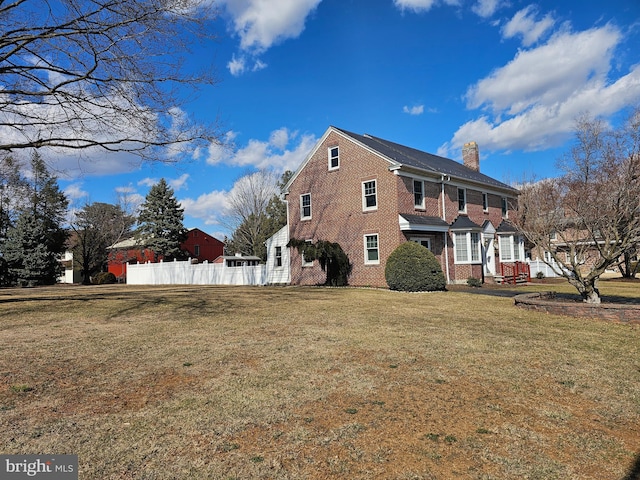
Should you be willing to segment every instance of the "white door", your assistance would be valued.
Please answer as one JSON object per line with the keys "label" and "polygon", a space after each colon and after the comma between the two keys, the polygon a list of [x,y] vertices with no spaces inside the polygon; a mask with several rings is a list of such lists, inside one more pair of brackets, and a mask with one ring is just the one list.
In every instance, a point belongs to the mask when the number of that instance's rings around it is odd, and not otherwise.
{"label": "white door", "polygon": [[494,241],[493,236],[489,237],[483,237],[483,262],[485,275],[492,276],[496,274],[495,256],[495,252]]}

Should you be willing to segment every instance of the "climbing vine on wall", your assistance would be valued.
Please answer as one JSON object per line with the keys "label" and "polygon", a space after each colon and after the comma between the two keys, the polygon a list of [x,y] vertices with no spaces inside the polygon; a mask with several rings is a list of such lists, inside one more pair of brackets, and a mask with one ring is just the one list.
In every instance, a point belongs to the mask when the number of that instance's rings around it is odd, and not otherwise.
{"label": "climbing vine on wall", "polygon": [[314,243],[310,243],[304,240],[292,238],[289,242],[287,246],[292,248],[296,248],[299,253],[303,255],[307,261],[318,260],[322,269],[327,275],[325,285],[338,286],[343,286],[348,285],[348,277],[351,272],[352,266],[346,254],[338,243],[320,240]]}

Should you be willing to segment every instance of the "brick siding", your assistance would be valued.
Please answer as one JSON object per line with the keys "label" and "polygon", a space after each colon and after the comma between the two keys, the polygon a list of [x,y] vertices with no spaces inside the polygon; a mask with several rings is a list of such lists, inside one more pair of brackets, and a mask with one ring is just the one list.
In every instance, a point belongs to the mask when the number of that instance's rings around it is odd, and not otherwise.
{"label": "brick siding", "polygon": [[[425,202],[424,208],[416,208],[414,204],[413,178],[403,174],[397,175],[389,169],[391,163],[348,138],[331,129],[289,186],[288,196],[289,234],[291,239],[318,241],[323,240],[339,243],[354,266],[349,281],[350,285],[387,287],[384,272],[386,260],[395,248],[412,237],[425,237],[431,239],[431,248],[446,272],[445,238],[442,232],[402,232],[399,227],[398,214],[420,215],[442,218],[442,203],[440,178],[423,177]],[[489,212],[482,211],[482,190],[467,187],[467,214],[471,220],[481,226],[488,219],[497,228],[502,220],[500,195],[489,193]],[[310,285],[324,283],[326,276],[316,261],[312,267],[303,267],[301,255],[293,248],[291,254],[291,281],[295,284]],[[465,282],[469,277],[482,278],[482,265],[454,265],[453,238],[447,233],[447,240],[450,277],[452,281]],[[459,216],[457,186],[445,183],[445,196],[446,222],[450,224]],[[380,263],[376,265],[365,265],[364,236],[368,234],[378,234]],[[362,182],[376,180],[377,210],[363,211]],[[300,195],[311,193],[311,218],[305,221],[300,219]],[[328,148],[339,146],[339,168],[329,171]]]}

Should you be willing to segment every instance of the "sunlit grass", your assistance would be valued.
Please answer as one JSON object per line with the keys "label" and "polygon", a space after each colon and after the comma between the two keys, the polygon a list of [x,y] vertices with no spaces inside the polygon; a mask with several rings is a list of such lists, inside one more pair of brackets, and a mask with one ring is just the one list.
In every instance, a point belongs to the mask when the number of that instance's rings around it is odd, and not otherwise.
{"label": "sunlit grass", "polygon": [[[0,450],[4,453],[78,453],[82,479],[131,478],[459,478],[506,479],[513,478],[622,478],[640,451],[640,328],[636,326],[549,315],[518,309],[511,298],[472,294],[461,291],[409,294],[374,289],[103,286],[0,290]],[[638,283],[601,282],[603,294],[638,297]],[[554,290],[572,292],[567,285],[552,285]],[[548,284],[525,289],[551,289]]]}

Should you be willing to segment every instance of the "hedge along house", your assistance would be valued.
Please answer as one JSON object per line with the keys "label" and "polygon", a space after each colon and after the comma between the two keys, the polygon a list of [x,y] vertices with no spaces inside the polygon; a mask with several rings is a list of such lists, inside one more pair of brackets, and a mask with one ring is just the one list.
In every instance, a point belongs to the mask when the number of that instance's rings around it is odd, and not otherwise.
{"label": "hedge along house", "polygon": [[[407,241],[416,241],[430,249],[439,260],[448,283],[464,283],[471,277],[489,281],[500,272],[500,262],[514,263],[525,258],[522,238],[507,220],[517,206],[518,190],[480,173],[478,147],[473,141],[463,148],[464,164],[368,135],[360,135],[330,126],[285,186],[285,197],[288,207],[288,238],[312,242],[322,240],[339,243],[353,265],[348,283],[358,286],[386,286],[384,270],[387,258],[396,247]],[[323,283],[326,276],[316,261],[308,262],[294,249],[290,250],[290,283],[308,285]]]}

